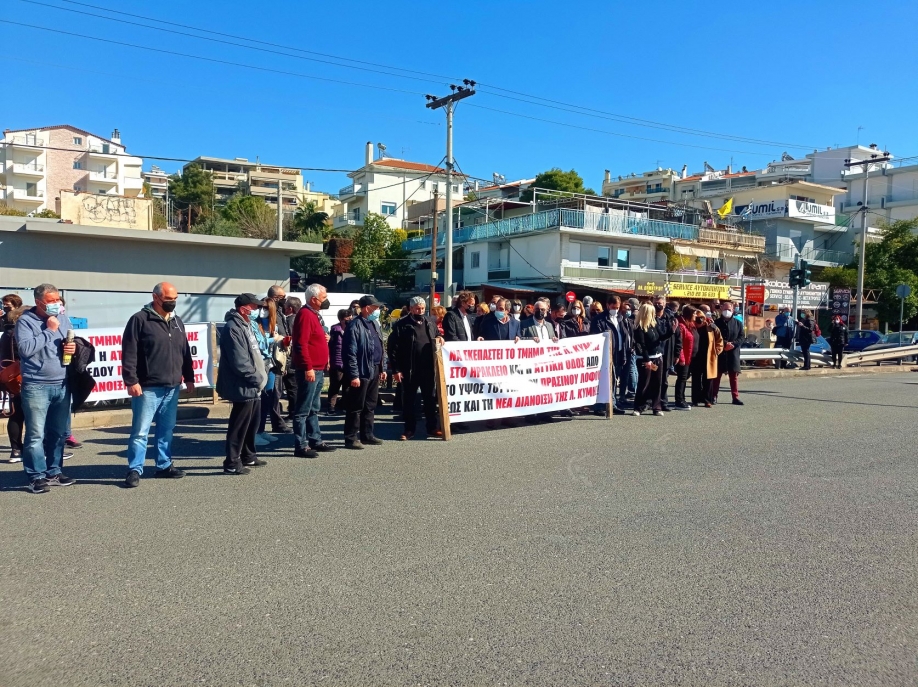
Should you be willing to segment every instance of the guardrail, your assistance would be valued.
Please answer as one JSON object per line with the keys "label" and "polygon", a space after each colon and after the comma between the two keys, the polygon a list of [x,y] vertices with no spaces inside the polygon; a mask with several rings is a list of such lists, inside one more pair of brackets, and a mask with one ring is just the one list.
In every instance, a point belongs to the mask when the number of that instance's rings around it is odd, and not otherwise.
{"label": "guardrail", "polygon": [[909,346],[902,346],[883,349],[846,354],[843,358],[843,366],[864,365],[862,364],[874,362],[878,365],[884,361],[902,359],[918,356],[918,345],[913,345]]}
{"label": "guardrail", "polygon": [[[880,364],[885,361],[903,360],[913,357],[918,357],[918,345],[912,345],[855,353],[847,353],[842,356],[842,367],[850,367],[873,363]],[[794,350],[773,348],[741,348],[741,362],[752,363],[758,361],[774,361],[781,360],[794,363],[802,363],[802,352]],[[831,356],[825,353],[811,352],[811,364],[826,365],[831,365]]]}

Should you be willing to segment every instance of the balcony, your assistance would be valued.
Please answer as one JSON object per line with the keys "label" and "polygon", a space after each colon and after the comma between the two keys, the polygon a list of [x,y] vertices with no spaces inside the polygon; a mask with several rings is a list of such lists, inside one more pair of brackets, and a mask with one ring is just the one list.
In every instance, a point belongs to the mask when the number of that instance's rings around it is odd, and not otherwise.
{"label": "balcony", "polygon": [[35,163],[13,163],[10,171],[16,175],[22,176],[43,177],[45,169],[43,165]]}
{"label": "balcony", "polygon": [[801,259],[819,266],[841,266],[849,264],[854,261],[854,253],[835,250],[807,248],[801,254]]}
{"label": "balcony", "polygon": [[45,138],[28,134],[26,135],[15,135],[8,138],[7,141],[12,147],[23,147],[27,148],[34,147],[41,147],[45,145]]}
{"label": "balcony", "polygon": [[760,235],[723,230],[700,228],[698,232],[698,243],[726,248],[751,251],[760,253],[765,251],[765,237]]}
{"label": "balcony", "polygon": [[107,145],[89,145],[88,154],[91,157],[95,157],[103,159],[117,159],[118,155],[117,149],[106,144]]}
{"label": "balcony", "polygon": [[[697,226],[616,214],[595,213],[576,210],[556,209],[462,228],[453,232],[454,245],[563,228],[608,236],[638,237],[643,236],[655,238],[676,239],[691,241],[697,240],[699,230]],[[422,250],[431,248],[431,238],[427,236],[409,239],[402,244],[406,250]],[[438,235],[438,246],[445,245],[445,232]]]}
{"label": "balcony", "polygon": [[89,171],[89,179],[94,182],[115,185],[117,184],[117,174],[106,170]]}
{"label": "balcony", "polygon": [[351,184],[340,189],[338,194],[340,200],[344,200],[347,197],[362,195],[366,195],[366,188],[362,185]]}
{"label": "balcony", "polygon": [[215,185],[224,186],[230,185],[234,186],[247,181],[247,176],[245,173],[223,172],[219,172],[211,171],[212,179]]}
{"label": "balcony", "polygon": [[355,226],[361,223],[360,214],[359,210],[355,210],[341,215],[336,215],[333,220],[333,226],[335,229],[349,226]]}
{"label": "balcony", "polygon": [[40,190],[14,189],[9,189],[7,193],[9,199],[21,202],[33,203],[40,204],[44,202],[44,192]]}
{"label": "balcony", "polygon": [[721,273],[700,271],[668,272],[661,270],[603,267],[584,267],[562,263],[561,270],[561,278],[576,279],[592,279],[631,283],[633,288],[633,281],[651,279],[673,283],[711,284],[722,285],[741,285],[741,277],[732,277],[725,280],[720,278]]}

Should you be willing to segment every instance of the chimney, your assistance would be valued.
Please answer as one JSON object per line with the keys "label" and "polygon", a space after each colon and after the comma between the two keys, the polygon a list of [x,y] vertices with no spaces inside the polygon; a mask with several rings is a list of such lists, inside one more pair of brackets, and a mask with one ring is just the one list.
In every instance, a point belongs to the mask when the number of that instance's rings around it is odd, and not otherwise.
{"label": "chimney", "polygon": [[606,169],[605,171],[604,169],[604,183],[608,183],[611,179],[611,175],[610,170]]}
{"label": "chimney", "polygon": [[732,164],[727,166],[726,171],[727,175],[732,174]]}
{"label": "chimney", "polygon": [[872,142],[869,146],[870,149],[873,150],[877,150],[878,148],[877,144],[873,143]]}
{"label": "chimney", "polygon": [[474,191],[477,192],[479,191],[479,180],[475,180],[474,183]]}
{"label": "chimney", "polygon": [[311,192],[311,181],[307,181],[305,185],[305,191],[307,192]]}
{"label": "chimney", "polygon": [[680,178],[685,179],[687,176],[687,165],[683,165]]}
{"label": "chimney", "polygon": [[120,145],[121,144],[121,140],[120,131],[116,128],[113,132],[111,136],[111,140],[112,142]]}
{"label": "chimney", "polygon": [[372,164],[374,155],[373,148],[373,144],[370,140],[366,143],[365,156],[365,165],[369,165]]}

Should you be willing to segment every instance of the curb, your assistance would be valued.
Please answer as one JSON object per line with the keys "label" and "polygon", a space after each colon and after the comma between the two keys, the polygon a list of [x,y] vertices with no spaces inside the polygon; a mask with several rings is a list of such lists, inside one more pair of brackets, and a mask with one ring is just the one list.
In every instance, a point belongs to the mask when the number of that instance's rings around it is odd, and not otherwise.
{"label": "curb", "polygon": [[808,371],[798,370],[753,370],[743,369],[741,376],[746,379],[773,379],[820,376],[852,376],[869,374],[902,373],[914,370],[910,365],[881,365],[866,367],[845,367],[838,369],[827,367],[814,368]]}

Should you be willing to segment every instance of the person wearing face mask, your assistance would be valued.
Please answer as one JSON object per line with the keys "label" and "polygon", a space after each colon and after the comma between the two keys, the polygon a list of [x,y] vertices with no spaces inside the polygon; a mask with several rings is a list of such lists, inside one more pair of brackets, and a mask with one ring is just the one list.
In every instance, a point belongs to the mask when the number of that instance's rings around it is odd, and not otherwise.
{"label": "person wearing face mask", "polygon": [[57,288],[50,284],[42,284],[34,288],[35,306],[20,316],[16,323],[14,334],[17,345],[22,379],[21,400],[26,429],[22,456],[24,470],[30,481],[28,490],[37,494],[49,492],[50,487],[71,485],[75,481],[62,473],[64,444],[69,432],[71,396],[67,381],[67,368],[64,364],[64,356],[76,354],[76,344],[67,342],[67,334],[72,328],[69,318],[65,315],[61,297]]}
{"label": "person wearing face mask", "polygon": [[549,301],[546,299],[540,299],[535,302],[532,317],[520,322],[520,339],[530,339],[537,343],[556,342],[558,341],[558,337],[549,318]]}
{"label": "person wearing face mask", "polygon": [[656,318],[654,305],[646,303],[639,308],[634,331],[634,350],[638,365],[639,374],[634,406],[633,415],[638,416],[649,407],[655,416],[662,416],[661,399],[662,378],[665,371],[664,362],[663,342],[674,335],[674,327],[659,323]]}
{"label": "person wearing face mask", "polygon": [[[286,357],[283,353],[282,346],[285,337],[281,334],[280,323],[285,319],[278,315],[277,307],[274,299],[266,299],[259,310],[258,318],[253,327],[253,332],[256,336],[268,375],[267,387],[262,391],[260,424],[256,440],[256,446],[265,446],[278,440],[266,431],[267,421],[270,416],[273,433],[292,433],[281,415],[279,379],[284,370],[281,361],[286,362]],[[280,356],[277,349],[281,349]]]}
{"label": "person wearing face mask", "polygon": [[741,344],[744,339],[743,324],[734,317],[735,305],[730,299],[720,302],[720,316],[714,320],[714,326],[719,330],[723,340],[723,350],[718,357],[718,375],[712,379],[711,396],[713,403],[717,403],[722,375],[727,374],[729,379],[733,405],[745,405],[739,398],[738,377],[741,372]]}
{"label": "person wearing face mask", "polygon": [[395,382],[400,384],[402,396],[403,432],[400,439],[404,441],[412,439],[415,433],[417,421],[416,406],[417,395],[420,390],[428,437],[442,436],[442,432],[438,430],[435,389],[435,353],[438,345],[443,343],[433,318],[426,315],[426,301],[420,297],[413,297],[410,301],[405,315],[397,321],[387,341],[387,350],[391,369]]}
{"label": "person wearing face mask", "polygon": [[456,305],[448,311],[443,320],[444,341],[448,342],[455,341],[473,341],[472,324],[474,304],[474,296],[466,291],[461,291],[456,298]]}
{"label": "person wearing face mask", "polygon": [[584,315],[584,306],[581,301],[575,300],[571,305],[570,310],[561,322],[561,326],[563,331],[563,338],[567,338],[588,335],[590,328],[590,322]]}
{"label": "person wearing face mask", "polygon": [[253,330],[253,324],[257,319],[263,301],[252,293],[243,293],[234,300],[235,308],[228,313],[219,338],[220,358],[220,370],[217,378],[216,391],[225,400],[232,403],[232,410],[228,421],[225,448],[226,455],[223,465],[225,474],[238,476],[249,474],[250,468],[264,466],[267,462],[258,458],[255,440],[260,418],[261,392],[266,387],[268,379],[261,352]]}
{"label": "person wearing face mask", "polygon": [[371,295],[361,297],[359,303],[361,314],[348,324],[343,341],[345,376],[345,392],[343,400],[345,409],[344,438],[346,448],[360,450],[369,445],[379,445],[384,443],[375,436],[375,411],[378,399],[379,384],[385,382],[387,375],[385,371],[387,366],[386,353],[379,330],[375,323],[379,317],[379,307],[383,304]]}
{"label": "person wearing face mask", "polygon": [[848,329],[840,315],[834,315],[832,322],[829,339],[831,349],[832,361],[832,365],[834,369],[841,369],[842,360],[844,349],[848,344]]}
{"label": "person wearing face mask", "polygon": [[[613,396],[613,414],[624,414],[631,355],[633,329],[627,326],[625,321],[621,315],[621,298],[617,295],[612,294],[607,297],[607,308],[604,314],[600,309],[590,322],[590,334],[601,334],[610,331],[610,336],[612,371],[614,378],[611,391]],[[597,415],[605,415],[606,411],[604,405],[598,403],[593,411]],[[594,308],[599,304],[593,302]]]}
{"label": "person wearing face mask", "polygon": [[0,332],[11,323],[11,312],[21,307],[23,303],[22,299],[16,294],[10,294],[2,296],[2,306],[3,312],[1,317],[0,315]]}
{"label": "person wearing face mask", "polygon": [[508,309],[511,303],[506,299],[499,299],[496,304],[495,312],[485,318],[480,327],[478,341],[511,341],[518,342],[520,338],[520,322],[512,317]]}
{"label": "person wearing face mask", "polygon": [[518,299],[513,299],[510,303],[510,310],[512,318],[520,322],[523,308],[521,301]]}
{"label": "person wearing face mask", "polygon": [[662,344],[663,357],[662,362],[663,368],[661,378],[661,397],[660,408],[662,412],[670,412],[668,396],[669,382],[669,375],[678,357],[678,352],[681,348],[681,331],[673,311],[668,308],[665,295],[656,295],[653,300],[653,304],[658,330],[663,337]]}
{"label": "person wearing face mask", "polygon": [[685,411],[691,409],[691,405],[686,402],[685,392],[693,360],[697,356],[699,348],[699,338],[696,333],[694,319],[697,312],[691,305],[685,305],[677,321],[677,325],[679,329],[679,348],[674,352],[676,377],[675,390],[675,409]]}
{"label": "person wearing face mask", "polygon": [[192,356],[183,321],[175,313],[178,300],[177,288],[168,282],[156,284],[152,291],[152,301],[128,320],[122,338],[122,376],[126,390],[131,398],[132,420],[131,434],[128,444],[128,471],[124,482],[127,487],[139,487],[147,452],[148,437],[151,427],[155,422],[155,478],[181,478],[185,473],[173,465],[171,447],[182,381],[190,394],[194,389],[194,374]]}
{"label": "person wearing face mask", "polygon": [[695,336],[698,341],[698,351],[693,357],[691,363],[691,396],[693,405],[711,408],[713,403],[710,393],[711,389],[710,381],[717,376],[718,366],[718,358],[723,349],[723,340],[719,329],[712,324],[710,312],[696,311],[693,319],[695,327]]}
{"label": "person wearing face mask", "polygon": [[[624,326],[629,330],[633,348],[633,333],[635,325],[635,319],[641,303],[635,298],[630,298],[627,302],[623,302],[620,311]],[[638,373],[637,360],[632,349],[629,353],[629,361],[626,378],[626,399],[634,399],[636,392]]]}
{"label": "person wearing face mask", "polygon": [[804,310],[796,325],[797,337],[797,341],[800,347],[803,358],[803,362],[802,371],[808,371],[811,369],[811,359],[810,348],[818,336],[817,329],[813,320],[811,311]]}
{"label": "person wearing face mask", "polygon": [[330,307],[326,288],[319,284],[311,284],[306,288],[305,295],[306,303],[299,311],[294,321],[292,336],[293,364],[296,370],[297,392],[296,407],[294,415],[295,457],[315,459],[319,452],[332,452],[335,448],[323,441],[319,421],[324,376],[329,364],[328,339],[319,312]]}

